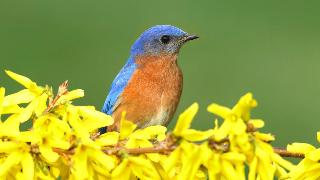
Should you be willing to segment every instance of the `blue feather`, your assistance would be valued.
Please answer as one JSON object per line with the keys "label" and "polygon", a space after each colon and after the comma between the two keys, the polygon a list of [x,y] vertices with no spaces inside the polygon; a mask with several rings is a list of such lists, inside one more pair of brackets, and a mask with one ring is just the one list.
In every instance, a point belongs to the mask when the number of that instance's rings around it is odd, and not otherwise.
{"label": "blue feather", "polygon": [[107,114],[111,115],[113,112],[114,107],[118,102],[119,97],[122,93],[128,83],[131,78],[132,75],[136,68],[136,65],[133,58],[132,59],[131,56],[125,65],[118,74],[112,83],[110,90],[103,107],[102,111]]}
{"label": "blue feather", "polygon": [[[112,114],[117,105],[119,105],[121,102],[120,98],[119,98],[130,80],[132,75],[136,69],[136,65],[132,56],[130,56],[130,57],[125,65],[121,70],[113,81],[107,97],[103,106],[102,111],[103,112],[109,115],[113,115]],[[100,131],[101,134],[106,132],[106,128],[101,128]]]}

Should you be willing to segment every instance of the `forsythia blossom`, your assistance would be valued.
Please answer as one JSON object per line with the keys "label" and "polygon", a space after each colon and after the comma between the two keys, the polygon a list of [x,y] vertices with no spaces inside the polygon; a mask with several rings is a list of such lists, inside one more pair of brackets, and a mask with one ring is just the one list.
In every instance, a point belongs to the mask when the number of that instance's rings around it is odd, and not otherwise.
{"label": "forsythia blossom", "polygon": [[[177,123],[172,133],[167,133],[167,128],[162,126],[152,126],[138,130],[136,125],[127,120],[124,111],[120,125],[120,132],[108,132],[99,136],[97,129],[113,124],[113,118],[99,111],[92,106],[74,106],[71,101],[84,96],[83,90],[66,91],[67,82],[61,85],[56,96],[53,96],[52,88],[39,86],[28,78],[9,71],[5,71],[9,76],[23,86],[25,89],[12,94],[6,94],[5,88],[0,87],[0,179],[69,179],[73,180],[88,179],[173,179],[181,180],[208,179],[242,180],[247,179],[273,180],[276,176],[280,179],[320,179],[320,149],[306,143],[295,143],[288,145],[287,150],[293,153],[301,153],[306,157],[299,163],[295,165],[284,159],[276,153],[270,143],[275,138],[271,134],[263,133],[258,130],[264,126],[264,120],[251,118],[250,111],[258,105],[250,93],[244,95],[234,107],[230,108],[215,104],[209,105],[208,110],[216,118],[211,129],[203,131],[192,129],[191,124],[198,110],[198,104],[193,104],[179,116]],[[32,127],[26,130],[21,130],[21,123],[32,122]],[[317,137],[320,143],[320,132]]]}

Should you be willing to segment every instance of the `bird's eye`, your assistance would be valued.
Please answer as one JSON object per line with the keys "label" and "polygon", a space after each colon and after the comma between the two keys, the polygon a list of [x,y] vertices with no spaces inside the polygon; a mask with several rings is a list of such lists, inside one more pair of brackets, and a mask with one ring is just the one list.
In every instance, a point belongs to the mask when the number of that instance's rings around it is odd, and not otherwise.
{"label": "bird's eye", "polygon": [[165,35],[161,37],[160,40],[163,44],[168,44],[170,40],[170,36],[166,35]]}

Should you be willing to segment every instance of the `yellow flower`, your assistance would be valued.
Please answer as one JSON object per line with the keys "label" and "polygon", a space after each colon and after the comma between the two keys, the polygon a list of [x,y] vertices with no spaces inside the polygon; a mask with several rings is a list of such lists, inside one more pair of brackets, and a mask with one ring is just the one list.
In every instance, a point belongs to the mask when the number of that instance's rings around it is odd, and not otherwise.
{"label": "yellow flower", "polygon": [[78,147],[76,151],[74,157],[73,155],[73,160],[71,169],[71,173],[74,178],[75,179],[79,180],[83,179],[87,179],[89,175],[88,168],[88,155],[86,149],[86,147],[81,146],[79,147]]}
{"label": "yellow flower", "polygon": [[90,177],[93,177],[98,175],[104,179],[105,179],[110,176],[111,176],[110,171],[115,168],[117,161],[117,159],[111,156],[107,155],[101,151],[84,145],[79,145],[72,159],[73,159],[71,167],[71,173],[73,178],[74,176],[74,179],[86,179]]}
{"label": "yellow flower", "polygon": [[287,145],[287,149],[289,152],[300,153],[307,153],[316,149],[315,147],[309,144],[305,143],[294,143]]}
{"label": "yellow flower", "polygon": [[168,175],[169,176],[171,177],[176,174],[175,169],[175,167],[179,165],[181,162],[182,158],[181,158],[183,151],[181,147],[177,147],[174,151],[169,154],[171,155],[166,156],[161,158],[159,163],[160,163],[163,168]]}
{"label": "yellow flower", "polygon": [[116,145],[118,143],[119,137],[119,133],[117,132],[108,132],[106,133],[105,133],[99,136],[95,141],[99,146],[107,146]]}
{"label": "yellow flower", "polygon": [[57,104],[59,104],[69,101],[80,98],[84,96],[84,90],[80,89],[76,89],[78,90],[75,90],[68,92],[60,97],[58,101],[57,100]]}
{"label": "yellow flower", "polygon": [[144,157],[145,156],[139,156],[135,157],[133,156],[129,156],[128,158],[131,172],[136,176],[141,179],[148,179],[153,180],[161,179],[159,175],[152,162]]}
{"label": "yellow flower", "polygon": [[122,180],[130,179],[131,172],[128,165],[129,164],[129,160],[126,158],[124,159],[123,159],[121,163],[112,171],[112,173],[111,177],[114,179],[124,179]]}
{"label": "yellow flower", "polygon": [[[28,78],[6,70],[8,75],[26,88],[16,93],[5,95],[5,89],[0,86],[0,179],[62,179],[184,179],[229,179],[242,180],[246,179],[246,166],[248,170],[247,178],[251,180],[258,179],[320,179],[320,149],[307,143],[293,143],[287,146],[287,150],[293,153],[303,153],[305,158],[295,165],[274,152],[272,147],[268,142],[274,140],[274,136],[268,133],[263,133],[257,130],[265,125],[263,120],[250,118],[250,110],[258,105],[251,93],[242,96],[233,109],[216,104],[212,104],[208,107],[208,111],[223,118],[221,125],[215,119],[215,126],[205,131],[191,129],[191,124],[199,108],[196,102],[179,116],[173,133],[176,138],[166,137],[167,128],[163,126],[152,126],[142,129],[135,129],[138,127],[133,122],[126,120],[124,112],[120,124],[120,132],[108,132],[98,137],[94,136],[98,128],[108,126],[113,123],[112,117],[96,110],[93,106],[74,106],[71,101],[84,96],[84,91],[80,89],[67,92],[66,86],[60,86],[60,91],[66,92],[58,94],[56,101],[52,102],[52,94],[51,89],[39,86]],[[132,148],[154,148],[163,152],[162,148],[169,149],[165,154],[157,153],[143,153],[139,154],[125,153]],[[32,128],[20,132],[20,124],[29,120],[33,123]],[[47,102],[50,97],[50,111],[45,111],[48,107]],[[320,144],[320,132],[317,132],[317,139]],[[105,149],[112,150],[105,153]],[[170,153],[172,147],[176,148]]]}
{"label": "yellow flower", "polygon": [[251,120],[250,119],[250,113],[251,109],[257,106],[258,104],[257,102],[253,97],[252,93],[248,93],[241,97],[237,104],[233,109],[234,112],[245,121]]}
{"label": "yellow flower", "polygon": [[[102,173],[105,173],[106,170],[108,172],[115,168],[116,164],[118,160],[114,157],[106,154],[100,150],[94,149],[89,147],[87,150],[88,154],[88,157],[91,164],[95,164],[96,166],[96,167],[95,169],[99,171],[101,170],[102,168],[104,172]],[[97,168],[97,167],[101,167],[99,168],[101,169]]]}
{"label": "yellow flower", "polygon": [[37,95],[29,90],[27,89],[26,89],[19,91],[19,92],[8,95],[4,98],[3,105],[4,107],[9,106],[20,104],[27,103],[31,102]]}
{"label": "yellow flower", "polygon": [[23,157],[21,162],[23,177],[23,179],[33,179],[34,175],[34,162],[32,157],[29,153],[25,153]]}
{"label": "yellow flower", "polygon": [[[183,141],[180,145],[182,149],[181,160],[181,169],[177,177],[179,179],[189,179],[191,180],[196,178],[196,174],[197,174],[200,167],[204,162],[204,158],[205,160],[206,158],[204,153],[202,153],[203,149],[202,147],[189,142]],[[203,146],[207,146],[205,143]]]}
{"label": "yellow flower", "polygon": [[44,143],[39,146],[39,150],[41,154],[46,161],[50,163],[53,163],[57,161],[59,157],[59,155],[55,152],[53,151],[51,146],[48,144]]}
{"label": "yellow flower", "polygon": [[199,105],[196,103],[193,104],[181,114],[180,115],[177,122],[173,132],[176,136],[178,136],[182,135],[185,130],[189,129],[190,126],[192,121],[196,114],[199,108]]}
{"label": "yellow flower", "polygon": [[86,128],[88,132],[93,132],[93,131],[98,129],[99,128],[108,126],[112,124],[113,124],[114,121],[112,117],[111,116],[101,112],[94,110],[96,109],[92,106],[79,106],[78,109],[79,116],[80,116],[82,120],[81,122],[82,126]]}
{"label": "yellow flower", "polygon": [[26,88],[33,93],[37,94],[38,95],[42,94],[42,93],[44,89],[41,87],[37,86],[37,84],[28,78],[24,76],[20,75],[8,70],[4,71],[6,72],[8,76],[9,76],[16,81],[22,85]]}
{"label": "yellow flower", "polygon": [[125,119],[126,113],[127,112],[122,112],[122,116],[120,122],[120,140],[126,139],[136,128],[138,126],[132,122]]}
{"label": "yellow flower", "polygon": [[253,134],[255,137],[256,138],[263,141],[268,142],[276,140],[275,139],[273,135],[264,133],[256,132],[253,133]]}
{"label": "yellow flower", "polygon": [[11,168],[19,164],[21,161],[23,157],[23,153],[19,151],[15,151],[11,153],[10,153],[3,163],[1,164],[0,173],[0,177],[2,177],[6,175]]}
{"label": "yellow flower", "polygon": [[[8,153],[7,157],[3,159],[3,160],[0,164],[0,177],[1,179],[5,179],[9,178],[12,173],[17,176],[22,178],[23,179],[33,179],[34,175],[34,162],[32,157],[29,153],[29,149],[26,145],[26,144],[21,143],[17,144],[17,143],[13,144],[12,142],[0,142],[1,146],[0,153]],[[22,167],[17,171],[16,172],[17,167]]]}
{"label": "yellow flower", "polygon": [[0,87],[0,123],[2,123],[1,118],[2,113],[3,115],[3,102],[5,94],[5,88]]}
{"label": "yellow flower", "polygon": [[161,179],[155,167],[151,161],[147,159],[143,156],[139,156],[133,157],[135,156],[130,157],[123,159],[119,166],[116,167],[112,172],[112,178],[115,179],[129,179],[132,175],[140,179],[148,179],[152,180],[153,179],[158,180],[156,179]]}
{"label": "yellow flower", "polygon": [[167,131],[167,128],[163,126],[157,125],[155,126],[150,126],[143,129],[139,129],[135,131],[129,135],[130,138],[141,139],[145,139],[150,140],[148,139],[153,139],[153,138],[158,140],[159,141],[164,140],[166,129]]}
{"label": "yellow flower", "polygon": [[317,140],[320,144],[320,131],[318,131],[317,134]]}
{"label": "yellow flower", "polygon": [[242,106],[240,106],[236,105],[235,108],[231,109],[228,108],[217,104],[212,104],[208,106],[208,111],[213,113],[223,118],[224,120],[223,124],[220,127],[215,134],[214,137],[217,140],[221,140],[227,137],[228,134],[240,135],[245,133],[247,128],[246,124],[243,119],[242,120],[240,115],[244,113],[240,111],[243,110],[247,111],[247,109],[241,109]]}
{"label": "yellow flower", "polygon": [[306,158],[301,161],[300,161],[298,165],[289,172],[288,176],[293,179],[297,179],[301,180],[304,179],[318,179],[320,176],[320,166],[318,163],[311,160],[307,158]]}
{"label": "yellow flower", "polygon": [[[291,170],[295,168],[295,166],[290,162],[286,160],[285,160],[279,155],[275,153],[272,154],[272,159],[277,165],[278,166],[280,167],[278,168],[282,168],[282,167],[288,170]],[[282,175],[284,175],[283,173],[282,171]]]}
{"label": "yellow flower", "polygon": [[[143,129],[139,129],[133,132],[127,137],[129,139],[128,140],[125,145],[126,148],[140,148],[153,147],[153,145],[152,141],[156,140],[158,141],[162,141],[166,138],[165,133],[167,129],[167,128],[163,126],[157,125],[158,126],[153,126],[147,127]],[[160,155],[155,153],[146,153],[146,156],[151,160],[154,162],[158,162],[160,159]],[[130,130],[131,129],[133,129],[129,126],[129,132]],[[125,121],[127,120],[122,119]]]}
{"label": "yellow flower", "polygon": [[235,119],[239,118],[245,121],[249,121],[250,119],[250,113],[251,109],[257,106],[257,103],[255,99],[254,100],[251,93],[247,93],[246,95],[242,96],[236,105],[231,109],[216,104],[212,104],[208,106],[208,111],[213,113],[223,118],[224,119],[237,120]]}
{"label": "yellow flower", "polygon": [[34,111],[37,117],[41,116],[43,114],[47,107],[47,103],[48,95],[45,93],[41,94],[37,99],[37,106],[36,106]]}
{"label": "yellow flower", "polygon": [[264,127],[264,121],[260,119],[251,119],[247,122],[254,126],[254,128],[260,128]]}
{"label": "yellow flower", "polygon": [[[288,144],[287,149],[288,151],[296,153],[301,153],[305,154],[305,158],[301,161],[300,160],[299,164],[292,168],[290,172],[289,171],[289,176],[293,179],[308,179],[306,178],[312,179],[316,179],[320,178],[320,162],[319,164],[320,156],[320,148],[316,148],[313,146],[309,144],[305,143],[293,143],[289,145]],[[319,142],[319,132],[317,132],[317,139]]]}
{"label": "yellow flower", "polygon": [[94,132],[93,131],[98,129],[98,128],[107,126],[112,124],[113,120],[110,116],[105,114],[101,112],[96,111],[93,107],[76,107],[68,104],[67,109],[67,114],[66,119],[74,130],[77,135],[81,138],[82,143],[96,148],[100,148],[95,142],[90,139],[90,132]]}
{"label": "yellow flower", "polygon": [[78,109],[75,107],[71,105],[68,105],[67,108],[67,114],[66,119],[74,131],[76,136],[78,137],[82,144],[83,144],[97,148],[101,148],[90,138],[90,134],[89,132],[85,126],[83,126],[83,123],[82,123],[78,113]]}
{"label": "yellow flower", "polygon": [[[262,179],[271,179],[275,176],[274,175],[276,169],[275,166],[272,165],[272,160],[273,150],[271,146],[271,145],[259,140],[255,140],[255,156],[254,161],[256,158],[257,162],[256,166],[252,165],[254,166],[250,167],[250,171],[252,171],[253,171],[250,176],[255,178],[257,176],[261,178]],[[253,169],[251,170],[251,168],[255,168]],[[254,171],[255,173],[255,174],[253,173]]]}
{"label": "yellow flower", "polygon": [[192,141],[201,141],[207,139],[212,136],[214,131],[212,129],[205,131],[200,131],[192,129],[189,129],[194,118],[199,108],[199,104],[195,103],[192,105],[179,116],[177,123],[173,131],[173,134],[179,137],[182,137],[187,140]]}

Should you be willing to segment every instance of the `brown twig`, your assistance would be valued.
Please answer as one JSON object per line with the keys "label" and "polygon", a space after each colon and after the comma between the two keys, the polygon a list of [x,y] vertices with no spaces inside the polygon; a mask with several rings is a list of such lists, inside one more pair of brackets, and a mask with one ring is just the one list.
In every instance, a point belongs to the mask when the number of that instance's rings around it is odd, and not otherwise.
{"label": "brown twig", "polygon": [[154,146],[154,147],[136,148],[131,148],[117,147],[109,149],[104,149],[103,152],[110,155],[115,154],[119,154],[117,153],[124,152],[133,155],[143,154],[148,153],[157,153],[166,154],[176,149],[178,147],[176,146],[163,147],[161,146]]}
{"label": "brown twig", "polygon": [[291,152],[287,151],[285,148],[273,147],[274,152],[278,154],[283,157],[287,157],[300,158],[305,158],[305,155],[303,153],[299,153]]}
{"label": "brown twig", "polygon": [[58,148],[52,148],[53,151],[59,154],[69,155],[73,155],[74,153],[74,148],[69,148],[71,149],[66,150]]}
{"label": "brown twig", "polygon": [[[122,153],[128,153],[126,154],[136,155],[148,153],[154,153],[167,154],[175,150],[178,146],[176,143],[172,143],[168,144],[163,142],[157,144],[152,147],[138,148],[126,148],[122,145],[118,145],[113,147],[108,147],[102,150],[105,153],[109,155],[118,155]],[[305,155],[301,153],[290,152],[288,151],[284,148],[274,147],[273,149],[275,153],[276,153],[283,157],[302,158],[306,157],[305,156]],[[216,142],[210,141],[209,144],[210,147],[216,150],[220,150],[223,152],[225,152],[228,145],[224,145],[229,142],[227,141]],[[73,155],[75,151],[75,147],[73,147],[68,150],[61,149],[57,148],[53,148],[53,151],[59,154],[64,155]],[[33,151],[38,153],[38,149],[37,151],[35,147]]]}
{"label": "brown twig", "polygon": [[230,142],[228,138],[225,138],[219,141],[215,141],[211,139],[208,140],[208,144],[210,148],[214,149],[221,152],[227,152],[229,150]]}
{"label": "brown twig", "polygon": [[60,99],[62,95],[65,95],[68,91],[68,80],[67,80],[63,82],[59,87],[57,94],[53,100],[49,102],[48,106],[46,110],[43,112],[47,113],[53,109],[56,105],[57,101]]}
{"label": "brown twig", "polygon": [[254,125],[250,123],[247,123],[247,127],[246,132],[250,132],[248,133],[253,132],[257,131],[257,130],[254,126]]}

